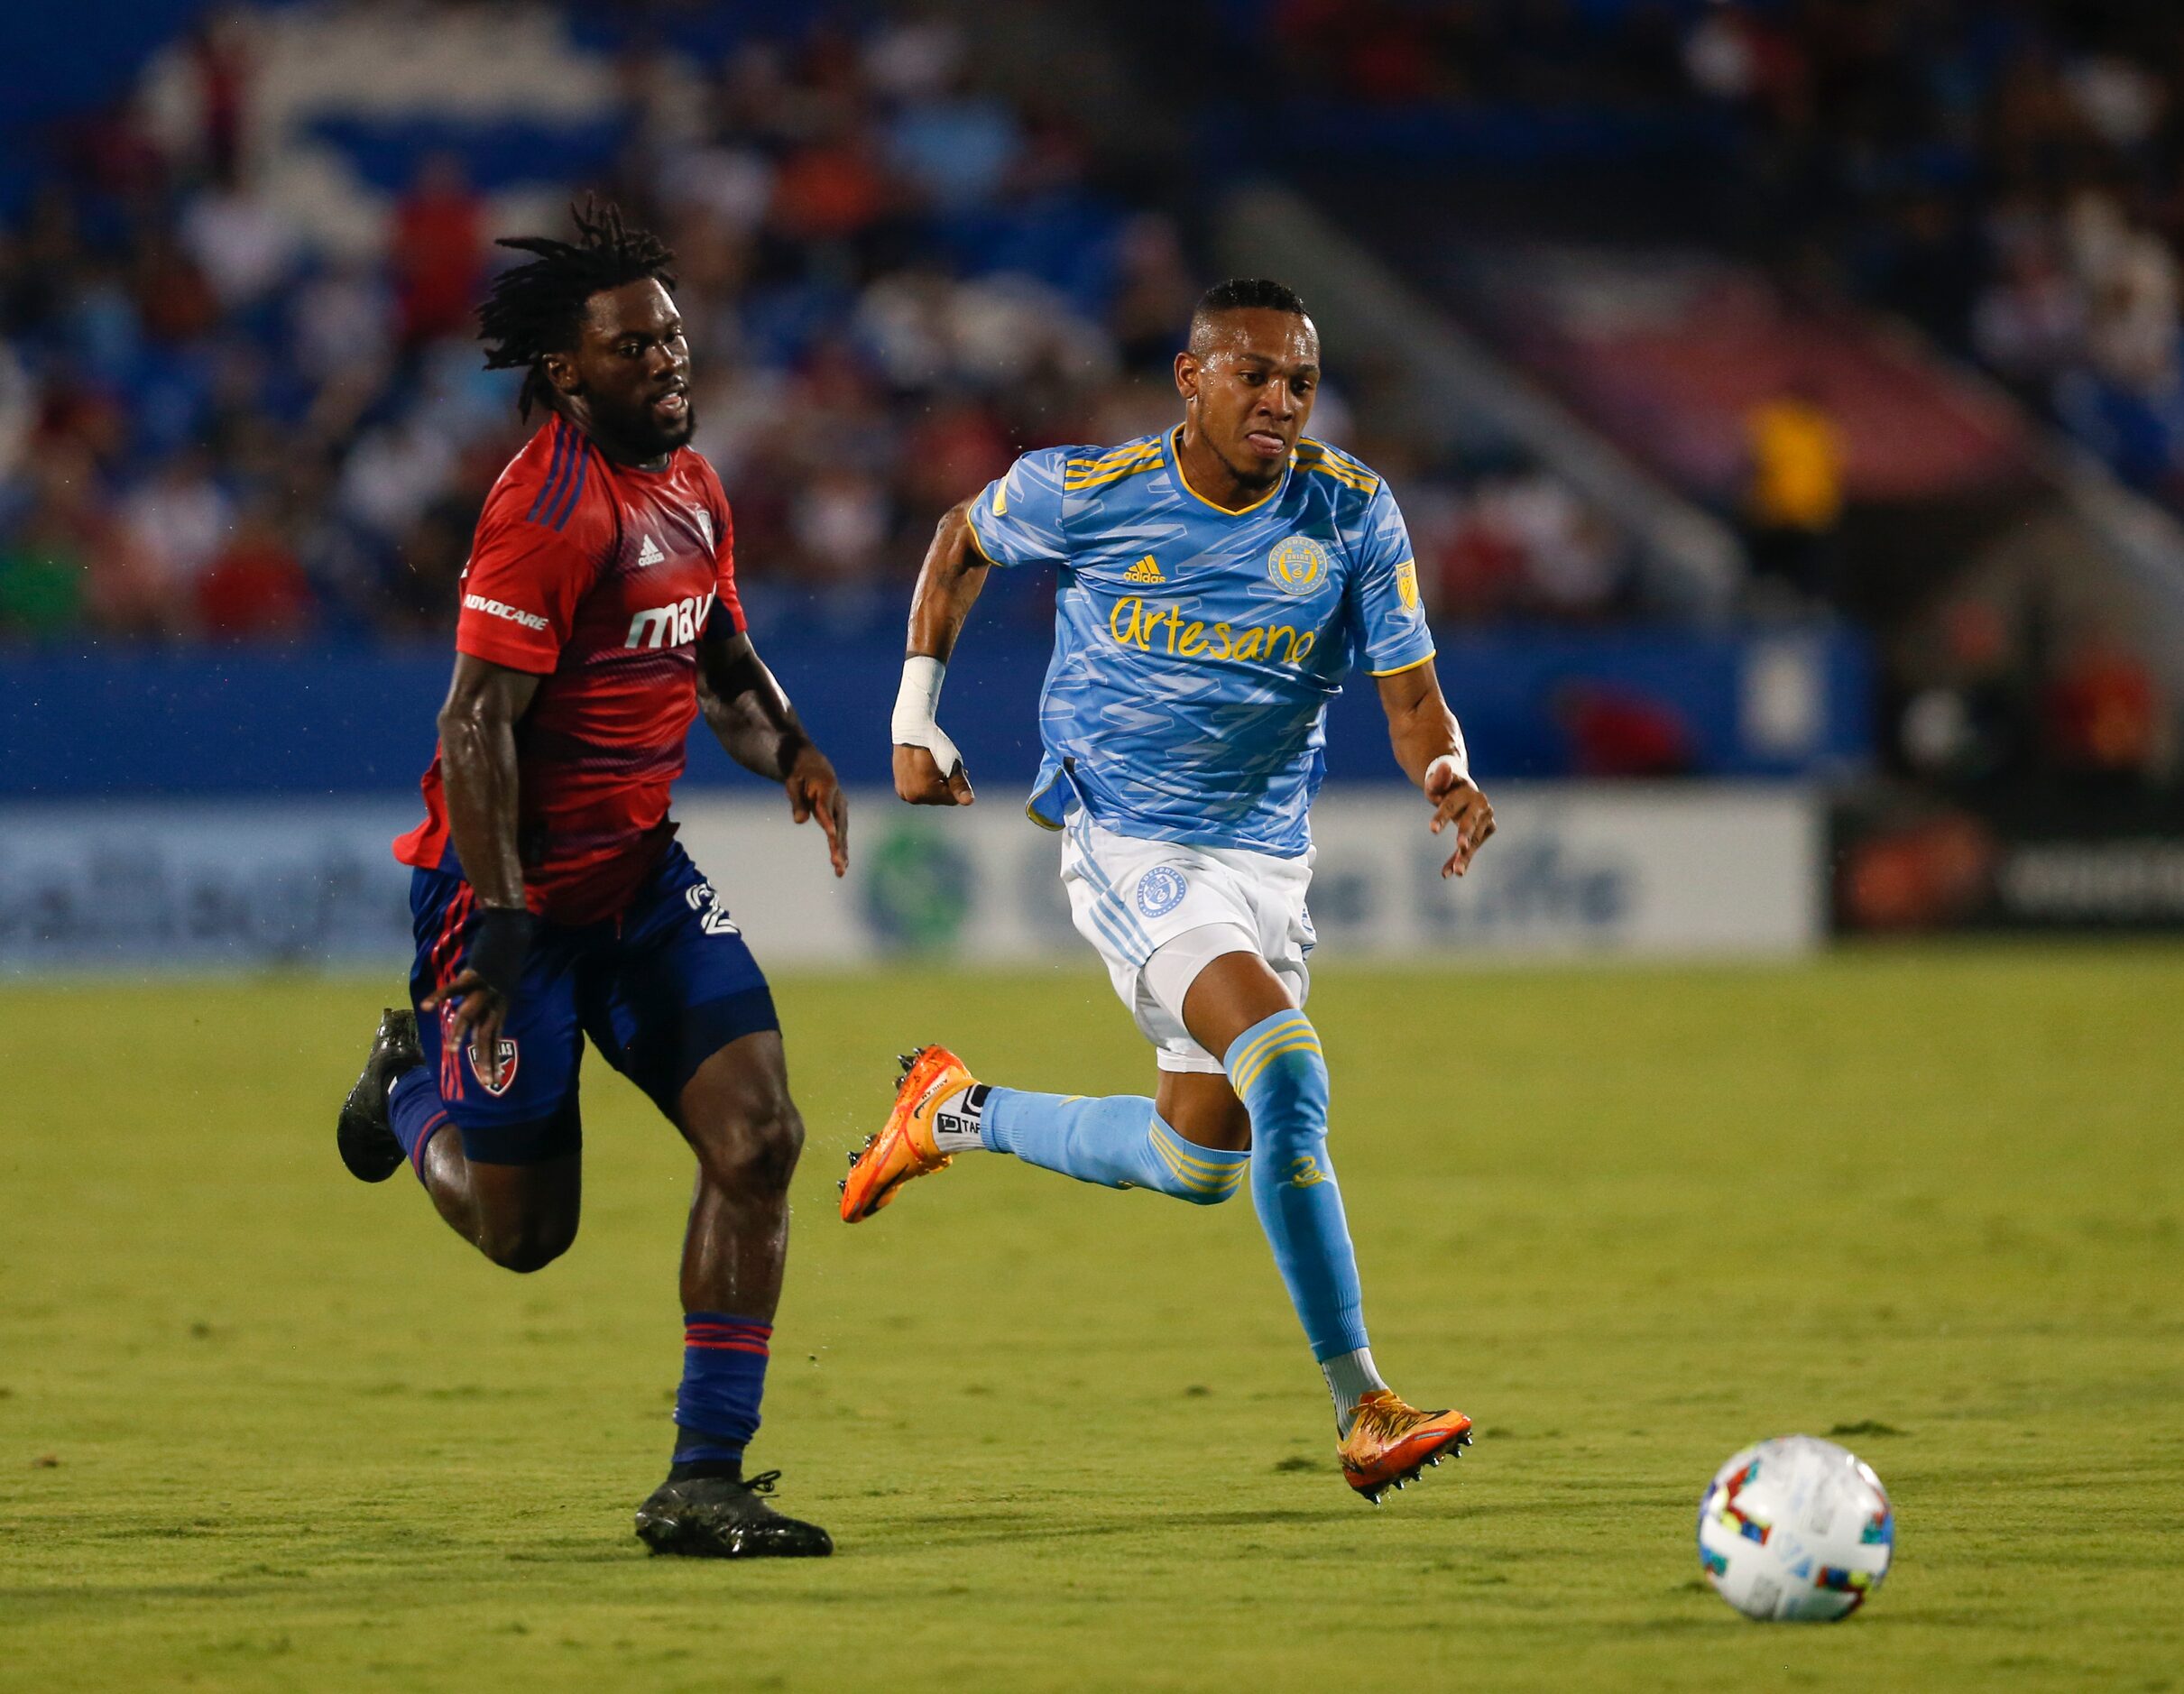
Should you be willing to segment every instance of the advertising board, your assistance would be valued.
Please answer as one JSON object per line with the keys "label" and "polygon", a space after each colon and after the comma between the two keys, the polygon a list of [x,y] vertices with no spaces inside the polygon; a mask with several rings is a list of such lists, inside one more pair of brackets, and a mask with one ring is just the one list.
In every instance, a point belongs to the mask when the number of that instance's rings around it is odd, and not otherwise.
{"label": "advertising board", "polygon": [[[1400,788],[1330,789],[1316,806],[1313,912],[1322,945],[1319,961],[1587,955],[1785,955],[1813,946],[1822,934],[1824,882],[1820,806],[1805,789],[1765,785],[1514,785],[1496,792],[1500,831],[1469,878],[1442,880],[1445,843],[1427,833],[1424,802]],[[20,805],[0,809],[0,969],[192,969],[395,966],[410,950],[407,870],[389,857],[388,842],[416,820],[411,799]],[[1009,796],[993,792],[969,811],[912,810],[873,790],[852,796],[852,875],[837,883],[814,826],[796,827],[771,796],[701,793],[681,806],[682,839],[769,967],[837,967],[908,955],[950,956],[974,964],[1041,962],[1081,953],[1058,879],[1058,838],[1028,824]]]}

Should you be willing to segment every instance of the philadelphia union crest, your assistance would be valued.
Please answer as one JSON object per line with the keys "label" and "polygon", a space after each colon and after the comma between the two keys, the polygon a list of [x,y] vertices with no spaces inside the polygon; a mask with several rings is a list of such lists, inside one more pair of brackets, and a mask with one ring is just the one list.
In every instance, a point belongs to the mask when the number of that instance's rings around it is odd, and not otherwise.
{"label": "philadelphia union crest", "polygon": [[1295,533],[1277,543],[1267,555],[1268,577],[1283,594],[1300,596],[1309,594],[1322,584],[1330,568],[1330,557],[1323,544],[1310,537]]}
{"label": "philadelphia union crest", "polygon": [[1136,892],[1136,902],[1140,912],[1147,917],[1158,917],[1174,909],[1182,901],[1188,890],[1188,882],[1182,873],[1168,866],[1157,866],[1143,874]]}

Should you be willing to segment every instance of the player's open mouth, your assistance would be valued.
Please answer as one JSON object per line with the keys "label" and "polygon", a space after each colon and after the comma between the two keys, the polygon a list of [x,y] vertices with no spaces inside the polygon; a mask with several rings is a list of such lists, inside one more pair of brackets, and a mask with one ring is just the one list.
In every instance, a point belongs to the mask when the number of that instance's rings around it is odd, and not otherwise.
{"label": "player's open mouth", "polygon": [[1245,438],[1248,446],[1258,456],[1271,459],[1284,456],[1290,451],[1288,442],[1272,432],[1260,430],[1248,433]]}
{"label": "player's open mouth", "polygon": [[655,410],[671,419],[678,419],[687,412],[687,400],[686,391],[675,390],[651,402]]}

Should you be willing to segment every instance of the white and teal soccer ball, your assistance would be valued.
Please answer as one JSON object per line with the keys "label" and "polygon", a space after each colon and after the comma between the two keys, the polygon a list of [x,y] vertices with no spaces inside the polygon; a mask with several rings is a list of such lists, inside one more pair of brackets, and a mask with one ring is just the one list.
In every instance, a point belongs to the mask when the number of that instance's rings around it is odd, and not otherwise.
{"label": "white and teal soccer ball", "polygon": [[1712,1586],[1737,1611],[1761,1621],[1832,1621],[1850,1615],[1878,1588],[1889,1567],[1894,1534],[1889,1497],[1873,1469],[1839,1445],[1817,1438],[1795,1434],[1766,1441],[1735,1455],[1716,1475],[1700,1504],[1697,1534],[1700,1561]]}

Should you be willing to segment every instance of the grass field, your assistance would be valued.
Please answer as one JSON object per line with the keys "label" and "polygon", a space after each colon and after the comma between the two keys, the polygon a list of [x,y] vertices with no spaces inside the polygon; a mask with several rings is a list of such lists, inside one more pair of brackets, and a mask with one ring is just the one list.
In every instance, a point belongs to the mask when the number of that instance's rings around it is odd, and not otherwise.
{"label": "grass field", "polygon": [[[2090,948],[1851,954],[1786,969],[1322,974],[1313,1005],[1335,1073],[1336,1141],[1379,1359],[1412,1397],[1464,1405],[1483,1432],[1473,1455],[1372,1511],[1333,1470],[1329,1415],[1246,1201],[1211,1213],[974,1155],[855,1230],[831,1212],[842,1152],[876,1121],[898,1047],[945,1036],[993,1079],[1093,1092],[1143,1087],[1145,1056],[1094,972],[1009,978],[910,973],[782,985],[793,1074],[811,1129],[760,1460],[786,1471],[784,1504],[831,1526],[834,1561],[746,1568],[648,1559],[629,1516],[662,1467],[679,1338],[673,1280],[688,1165],[670,1131],[603,1065],[589,1076],[587,1217],[573,1254],[530,1279],[494,1270],[440,1226],[407,1177],[368,1190],[340,1173],[329,1133],[383,989],[367,981],[0,991],[0,1689],[2167,1689],[2184,1685],[2184,1182],[2179,1157],[2184,950]],[[1700,1582],[1691,1525],[1700,1486],[1736,1447],[1793,1430],[1840,1433],[1889,1483],[1899,1516],[1896,1569],[1862,1616],[1834,1628],[1746,1625]]]}

